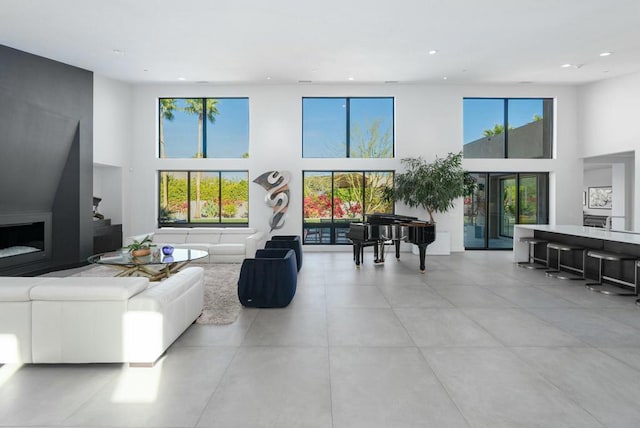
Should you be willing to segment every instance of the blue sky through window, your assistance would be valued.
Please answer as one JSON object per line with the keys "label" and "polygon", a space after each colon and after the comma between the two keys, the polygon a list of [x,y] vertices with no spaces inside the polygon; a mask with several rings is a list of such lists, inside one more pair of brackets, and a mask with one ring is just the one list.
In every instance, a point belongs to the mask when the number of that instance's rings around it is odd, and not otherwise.
{"label": "blue sky through window", "polygon": [[[216,106],[219,112],[213,124],[207,121],[207,157],[226,158],[239,158],[249,151],[249,103],[247,98],[217,98],[218,102]],[[175,118],[171,121],[162,117],[166,158],[194,158],[197,153],[198,141],[198,117],[194,114],[189,114],[183,110],[187,105],[184,99],[176,99],[177,108],[173,113]]]}
{"label": "blue sky through window", "polygon": [[[309,158],[346,157],[347,119],[347,98],[303,98],[303,156]],[[374,121],[379,120],[380,126],[379,134],[382,136],[389,132],[389,143],[391,147],[389,157],[393,157],[393,98],[349,98],[350,145],[352,150],[361,143],[356,128],[361,136],[366,137]]]}
{"label": "blue sky through window", "polygon": [[344,157],[346,149],[346,98],[305,98],[303,101],[303,156],[311,158],[338,157]]}

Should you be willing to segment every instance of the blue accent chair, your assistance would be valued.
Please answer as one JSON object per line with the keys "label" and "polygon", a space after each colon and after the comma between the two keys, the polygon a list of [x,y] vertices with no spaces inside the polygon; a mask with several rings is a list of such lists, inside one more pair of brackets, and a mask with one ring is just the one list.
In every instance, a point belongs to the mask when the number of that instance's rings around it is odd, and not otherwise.
{"label": "blue accent chair", "polygon": [[303,256],[302,249],[301,240],[300,236],[296,235],[275,235],[277,236],[272,236],[270,240],[265,243],[265,248],[285,248],[294,250],[296,257],[296,261],[297,271],[299,272],[302,266],[303,260]]}
{"label": "blue accent chair", "polygon": [[254,259],[245,259],[242,264],[238,284],[238,296],[242,305],[249,307],[267,308],[284,307],[290,303],[296,293],[297,281],[296,259],[294,251],[289,249],[263,249],[257,251]]}

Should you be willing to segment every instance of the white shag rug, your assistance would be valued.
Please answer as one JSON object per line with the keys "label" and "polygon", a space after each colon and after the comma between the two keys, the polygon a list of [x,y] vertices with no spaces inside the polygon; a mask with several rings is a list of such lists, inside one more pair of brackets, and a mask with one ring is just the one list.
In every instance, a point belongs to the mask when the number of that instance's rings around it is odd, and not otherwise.
{"label": "white shag rug", "polygon": [[[237,285],[241,264],[212,264],[210,265],[196,265],[204,268],[204,305],[203,312],[196,321],[197,324],[208,324],[223,325],[233,323],[237,318],[242,308],[237,295]],[[106,266],[94,266],[86,270],[74,274],[71,276],[98,277],[106,277],[115,276],[117,269]]]}

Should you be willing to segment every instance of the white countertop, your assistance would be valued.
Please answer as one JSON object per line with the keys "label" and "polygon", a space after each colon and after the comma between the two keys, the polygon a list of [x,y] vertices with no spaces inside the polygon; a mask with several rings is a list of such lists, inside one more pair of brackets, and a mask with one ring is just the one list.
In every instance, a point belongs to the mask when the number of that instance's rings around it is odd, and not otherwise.
{"label": "white countertop", "polygon": [[589,227],[573,225],[514,225],[517,228],[542,231],[589,238],[612,241],[616,242],[634,244],[640,245],[640,233],[611,231],[606,231],[602,228]]}

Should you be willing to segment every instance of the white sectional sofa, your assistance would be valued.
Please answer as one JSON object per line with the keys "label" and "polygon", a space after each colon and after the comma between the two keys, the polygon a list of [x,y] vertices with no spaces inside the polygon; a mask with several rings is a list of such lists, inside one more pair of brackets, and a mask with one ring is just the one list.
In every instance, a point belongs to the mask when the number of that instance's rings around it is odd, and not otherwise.
{"label": "white sectional sofa", "polygon": [[163,281],[150,283],[147,278],[45,277],[32,278],[0,277],[0,363],[107,363],[122,362],[146,365],[152,365],[176,339],[192,324],[202,311],[204,297],[204,273],[202,267],[189,267]]}
{"label": "white sectional sofa", "polygon": [[266,234],[253,228],[236,227],[222,228],[215,228],[195,227],[191,228],[171,227],[164,227],[150,233],[133,236],[125,240],[125,246],[135,240],[140,240],[149,235],[155,244],[160,246],[168,244],[178,248],[190,248],[208,251],[209,257],[201,260],[210,263],[240,263],[246,258],[253,258],[257,249],[262,249],[267,239]]}

